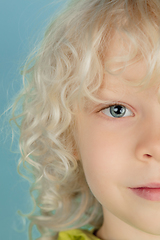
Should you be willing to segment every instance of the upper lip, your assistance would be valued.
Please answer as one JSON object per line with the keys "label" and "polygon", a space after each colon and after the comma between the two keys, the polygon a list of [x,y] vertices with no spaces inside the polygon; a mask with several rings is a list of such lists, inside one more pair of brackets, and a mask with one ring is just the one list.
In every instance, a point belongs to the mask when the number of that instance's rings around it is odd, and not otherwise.
{"label": "upper lip", "polygon": [[160,188],[160,183],[147,183],[149,184],[142,185],[135,187],[132,188]]}

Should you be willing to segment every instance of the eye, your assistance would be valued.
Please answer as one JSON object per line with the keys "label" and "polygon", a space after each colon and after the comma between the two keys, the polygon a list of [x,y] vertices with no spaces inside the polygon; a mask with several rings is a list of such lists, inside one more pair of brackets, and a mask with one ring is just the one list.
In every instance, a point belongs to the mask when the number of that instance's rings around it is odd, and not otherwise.
{"label": "eye", "polygon": [[120,118],[130,116],[134,115],[133,114],[131,110],[130,110],[124,106],[123,105],[115,104],[116,105],[112,105],[101,110],[101,112],[102,112],[106,115],[110,117],[116,118]]}

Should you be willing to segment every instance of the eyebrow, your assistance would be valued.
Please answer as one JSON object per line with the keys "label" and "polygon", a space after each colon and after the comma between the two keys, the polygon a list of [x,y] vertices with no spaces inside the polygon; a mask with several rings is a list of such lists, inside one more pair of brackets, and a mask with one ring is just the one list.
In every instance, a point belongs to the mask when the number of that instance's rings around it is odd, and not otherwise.
{"label": "eyebrow", "polygon": [[116,88],[114,87],[116,86],[112,86],[108,88],[107,87],[103,87],[102,90],[101,88],[98,95],[105,94],[103,93],[111,94],[115,93],[113,94],[123,93],[121,92],[126,93],[127,88],[123,85],[122,87],[120,86]]}

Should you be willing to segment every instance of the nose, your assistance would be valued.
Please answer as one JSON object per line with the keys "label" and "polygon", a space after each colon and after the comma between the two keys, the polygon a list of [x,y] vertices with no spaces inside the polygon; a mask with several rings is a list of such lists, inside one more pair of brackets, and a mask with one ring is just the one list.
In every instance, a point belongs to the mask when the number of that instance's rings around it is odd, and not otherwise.
{"label": "nose", "polygon": [[160,161],[160,122],[157,124],[153,124],[155,123],[150,124],[146,124],[148,125],[144,128],[142,127],[140,131],[139,131],[137,144],[136,147],[136,156],[139,160],[144,161],[151,160]]}

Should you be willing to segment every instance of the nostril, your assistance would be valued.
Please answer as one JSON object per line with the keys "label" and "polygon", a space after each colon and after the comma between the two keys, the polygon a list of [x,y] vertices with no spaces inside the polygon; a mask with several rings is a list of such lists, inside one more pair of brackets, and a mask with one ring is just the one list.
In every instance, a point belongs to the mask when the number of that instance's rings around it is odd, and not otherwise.
{"label": "nostril", "polygon": [[146,157],[150,158],[153,157],[149,154],[145,154]]}

